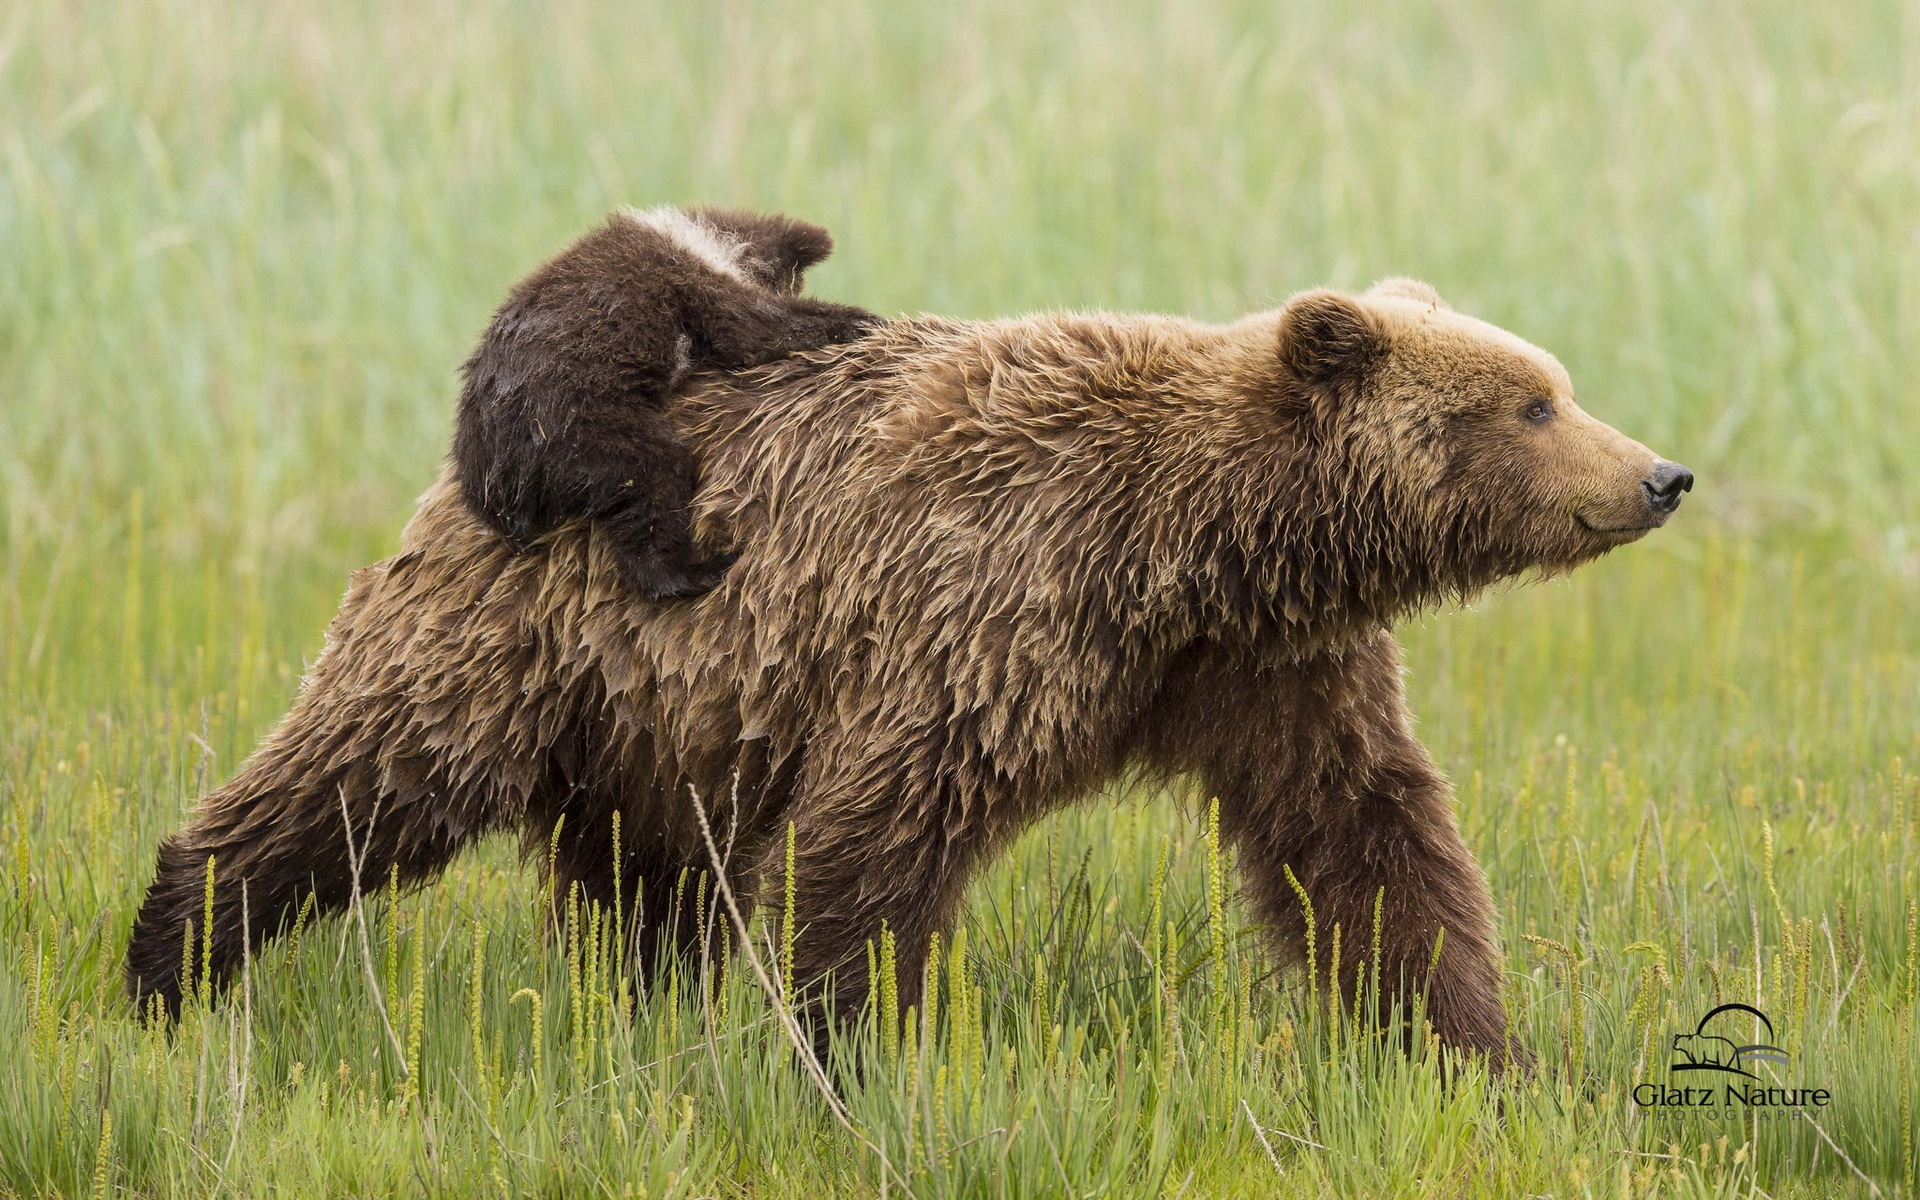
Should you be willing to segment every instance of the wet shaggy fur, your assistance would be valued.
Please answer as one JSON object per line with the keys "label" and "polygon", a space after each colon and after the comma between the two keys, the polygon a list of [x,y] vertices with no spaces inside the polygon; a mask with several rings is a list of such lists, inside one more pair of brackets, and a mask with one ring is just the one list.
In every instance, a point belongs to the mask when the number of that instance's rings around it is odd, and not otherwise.
{"label": "wet shaggy fur", "polygon": [[451,459],[473,511],[518,545],[578,518],[595,520],[610,539],[626,582],[652,598],[698,595],[718,583],[733,557],[700,552],[692,536],[690,503],[697,484],[694,459],[665,411],[665,397],[690,369],[740,369],[856,337],[878,319],[862,309],[801,297],[804,271],[829,256],[833,243],[824,228],[786,218],[727,210],[620,211],[514,286],[466,364]]}
{"label": "wet shaggy fur", "polygon": [[[241,961],[243,892],[255,941],[282,925],[311,888],[324,911],[350,896],[348,833],[364,848],[363,878],[424,881],[485,830],[518,829],[541,850],[560,819],[555,882],[663,926],[683,872],[708,866],[693,797],[704,803],[743,894],[778,896],[788,822],[796,835],[797,972],[814,1013],[856,1014],[868,990],[866,945],[886,926],[898,939],[901,1004],[915,1004],[929,935],[951,927],[967,880],[1036,818],[1125,776],[1185,782],[1217,798],[1254,906],[1284,955],[1300,954],[1304,924],[1287,868],[1309,892],[1320,929],[1371,930],[1376,896],[1385,905],[1379,968],[1391,999],[1421,990],[1435,1031],[1451,1046],[1500,1053],[1507,1047],[1493,904],[1452,816],[1450,788],[1412,732],[1392,622],[1515,573],[1566,570],[1665,521],[1640,486],[1658,463],[1649,451],[1580,412],[1557,361],[1509,334],[1448,310],[1423,286],[1394,280],[1360,296],[1315,291],[1226,328],[1149,316],[1051,315],[983,323],[925,319],[890,323],[863,340],[744,373],[691,378],[669,412],[702,464],[701,530],[742,554],[719,588],[692,603],[648,604],[624,588],[604,530],[573,526],[524,555],[470,515],[447,477],[424,496],[397,557],[358,571],[292,711],[259,751],[166,843],[128,955],[131,994],[176,1006],[185,925],[200,914],[207,857],[217,864],[214,970],[223,978]],[[616,875],[609,832],[617,811],[624,842]]]}

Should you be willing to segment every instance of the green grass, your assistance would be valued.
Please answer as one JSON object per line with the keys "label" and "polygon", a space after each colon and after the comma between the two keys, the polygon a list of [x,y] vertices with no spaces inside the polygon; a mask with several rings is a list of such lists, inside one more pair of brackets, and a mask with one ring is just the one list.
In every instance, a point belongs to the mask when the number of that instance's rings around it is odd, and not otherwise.
{"label": "green grass", "polygon": [[[0,1193],[297,1195],[529,1192],[557,1195],[1144,1195],[1914,1195],[1915,872],[1920,836],[1920,412],[1910,381],[1920,349],[1920,20],[1895,3],[1305,4],[767,6],[24,4],[0,14]],[[174,1037],[141,1029],[120,998],[117,961],[158,840],[282,713],[351,568],[384,555],[445,450],[457,363],[509,281],[613,204],[701,200],[778,208],[823,221],[842,242],[816,290],[884,310],[988,315],[1067,305],[1235,316],[1305,286],[1408,273],[1560,354],[1593,412],[1699,471],[1701,486],[1671,528],[1564,582],[1501,594],[1405,631],[1421,732],[1458,784],[1463,825],[1501,904],[1515,1022],[1542,1069],[1514,1088],[1382,1052],[1296,976],[1275,977],[1205,839],[1205,797],[1124,796],[1052,820],[978,885],[929,1037],[846,1046],[869,1060],[842,1129],[798,1070],[743,959],[705,993],[678,978],[637,986],[541,912],[535,874],[493,844],[423,894],[366,905],[370,949],[338,918],[271,945],[231,997],[192,1011]],[[1780,1077],[1833,1090],[1818,1119],[1718,1124],[1640,1114],[1627,1091],[1664,1074],[1666,1040],[1723,999],[1768,1009],[1794,1062]]]}

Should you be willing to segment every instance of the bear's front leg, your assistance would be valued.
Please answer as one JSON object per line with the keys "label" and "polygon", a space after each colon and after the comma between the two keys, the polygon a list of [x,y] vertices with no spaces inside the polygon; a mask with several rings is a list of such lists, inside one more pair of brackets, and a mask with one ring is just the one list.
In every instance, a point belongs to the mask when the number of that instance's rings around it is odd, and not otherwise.
{"label": "bear's front leg", "polygon": [[[1296,879],[1313,907],[1318,972],[1325,990],[1335,926],[1340,929],[1342,965],[1338,985],[1346,1003],[1379,972],[1378,1021],[1423,993],[1426,1018],[1445,1045],[1491,1055],[1496,1069],[1526,1055],[1509,1044],[1501,992],[1502,963],[1488,888],[1454,824],[1449,787],[1411,731],[1395,639],[1385,629],[1360,646],[1289,662],[1276,655],[1259,667],[1232,656],[1201,654],[1170,685],[1149,755],[1163,766],[1194,773],[1220,802],[1222,830],[1234,843],[1254,908],[1292,961],[1305,962],[1307,928]],[[1367,962],[1379,903],[1379,962]]]}

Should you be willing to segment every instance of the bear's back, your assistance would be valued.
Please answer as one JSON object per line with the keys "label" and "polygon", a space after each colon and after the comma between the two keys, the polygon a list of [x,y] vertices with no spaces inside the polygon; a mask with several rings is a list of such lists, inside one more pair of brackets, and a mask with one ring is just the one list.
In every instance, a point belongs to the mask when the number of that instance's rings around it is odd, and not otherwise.
{"label": "bear's back", "polygon": [[693,601],[650,602],[624,589],[591,525],[571,525],[518,555],[468,512],[446,476],[425,495],[404,539],[412,570],[445,581],[435,592],[464,614],[434,623],[454,639],[434,652],[505,664],[503,640],[539,646],[539,654],[513,657],[521,696],[562,707],[600,704],[685,756],[718,742],[765,737],[798,745],[839,704],[888,704],[903,727],[962,714],[989,727],[996,743],[1044,746],[1066,736],[1076,712],[1101,702],[1127,659],[1108,618],[1159,586],[1139,545],[1134,457],[1122,445],[1140,424],[1123,387],[1097,396],[1100,379],[1170,339],[1177,354],[1201,327],[1161,318],[1057,316],[991,323],[927,318],[891,322],[866,338],[746,372],[695,374],[675,396],[671,411],[702,467],[694,514],[702,540],[742,553],[718,589]]}

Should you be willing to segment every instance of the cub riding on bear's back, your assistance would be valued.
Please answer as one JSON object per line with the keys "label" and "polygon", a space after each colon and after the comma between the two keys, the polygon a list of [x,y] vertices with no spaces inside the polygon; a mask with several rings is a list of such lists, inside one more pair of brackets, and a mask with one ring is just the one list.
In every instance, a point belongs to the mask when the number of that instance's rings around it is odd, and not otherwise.
{"label": "cub riding on bear's back", "polygon": [[1392,279],[1359,296],[1317,290],[1223,328],[1167,317],[1070,314],[973,323],[931,318],[886,322],[859,339],[739,373],[691,372],[663,412],[700,464],[699,530],[741,554],[718,588],[693,604],[650,604],[622,585],[619,557],[589,529],[564,530],[523,554],[470,514],[450,476],[426,495],[397,557],[358,572],[295,707],[256,755],[165,846],[128,955],[132,995],[177,1005],[183,931],[202,912],[208,857],[216,864],[213,970],[223,976],[242,961],[242,888],[258,940],[313,895],[323,911],[351,896],[350,827],[366,878],[425,881],[483,831],[517,828],[584,897],[640,915],[648,967],[711,931],[659,925],[685,872],[712,868],[699,812],[730,833],[737,892],[778,896],[792,827],[797,971],[816,1035],[859,1015],[869,990],[867,947],[887,928],[898,944],[900,1008],[917,1003],[929,936],[950,927],[968,879],[1035,819],[1131,769],[1215,796],[1258,915],[1287,957],[1305,944],[1297,878],[1321,928],[1378,929],[1382,1011],[1416,991],[1445,1043],[1502,1057],[1508,1050],[1493,904],[1452,817],[1450,788],[1411,731],[1392,623],[1507,576],[1567,570],[1664,524],[1692,475],[1583,413],[1559,362],[1516,336],[1448,309],[1426,285]]}
{"label": "cub riding on bear's back", "polygon": [[865,310],[799,296],[805,271],[830,255],[833,243],[825,229],[787,218],[735,211],[662,209],[618,212],[516,285],[467,362],[451,459],[471,508],[499,532],[519,545],[577,519],[591,519],[611,541],[624,580],[651,598],[695,596],[714,587],[732,561],[731,554],[698,555],[690,529],[696,465],[665,411],[666,396],[692,368],[740,369],[856,337],[879,319]]}

